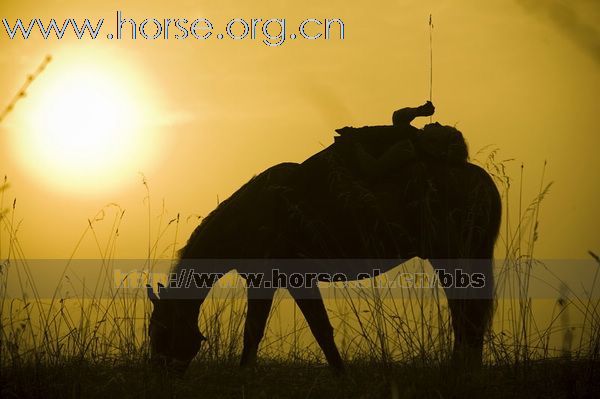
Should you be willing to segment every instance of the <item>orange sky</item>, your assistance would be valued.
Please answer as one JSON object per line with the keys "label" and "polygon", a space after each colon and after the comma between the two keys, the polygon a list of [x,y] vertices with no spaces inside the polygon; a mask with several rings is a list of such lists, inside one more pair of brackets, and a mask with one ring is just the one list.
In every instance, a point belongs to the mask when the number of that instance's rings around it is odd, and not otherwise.
{"label": "orange sky", "polygon": [[[393,109],[422,103],[429,96],[429,13],[434,14],[434,74],[433,99],[437,109],[435,120],[456,126],[465,134],[473,154],[485,145],[499,146],[502,158],[516,158],[508,172],[517,180],[520,162],[525,164],[524,196],[529,200],[537,193],[543,162],[547,160],[546,180],[556,182],[542,209],[537,256],[548,258],[586,258],[586,250],[600,250],[596,229],[600,220],[598,175],[600,138],[593,118],[598,114],[600,51],[599,36],[600,8],[594,0],[449,1],[329,2],[308,1],[291,5],[280,1],[226,2],[198,5],[191,1],[171,1],[152,7],[143,2],[97,2],[93,5],[72,1],[46,1],[42,10],[37,1],[5,1],[0,4],[0,17],[13,22],[15,18],[106,18],[106,29],[112,30],[117,9],[130,18],[209,18],[219,31],[230,18],[286,18],[290,26],[305,18],[341,18],[345,24],[346,40],[288,41],[274,49],[252,40],[195,41],[92,40],[34,38],[9,40],[0,25],[0,105],[7,104],[27,76],[48,53],[55,58],[0,127],[0,173],[8,175],[11,185],[4,205],[17,198],[16,220],[22,220],[18,233],[27,257],[69,257],[88,220],[105,204],[115,202],[126,210],[115,255],[122,257],[142,257],[146,255],[148,218],[139,171],[147,176],[152,194],[152,223],[155,230],[162,198],[170,215],[205,215],[215,207],[217,196],[223,200],[254,174],[282,161],[301,161],[331,142],[334,129],[342,126],[390,123]],[[76,61],[91,64],[132,86],[131,98],[147,113],[144,141],[159,140],[155,154],[140,144],[139,152],[148,151],[148,157],[128,163],[116,172],[122,180],[118,188],[102,190],[88,182],[68,191],[24,167],[24,154],[15,149],[16,140],[35,113],[33,105],[45,86],[53,83]],[[81,257],[95,257],[95,244],[88,239],[77,254]],[[196,222],[184,221],[177,240],[181,246]],[[165,239],[165,246],[175,238],[171,230]],[[58,182],[69,177],[55,176]]]}

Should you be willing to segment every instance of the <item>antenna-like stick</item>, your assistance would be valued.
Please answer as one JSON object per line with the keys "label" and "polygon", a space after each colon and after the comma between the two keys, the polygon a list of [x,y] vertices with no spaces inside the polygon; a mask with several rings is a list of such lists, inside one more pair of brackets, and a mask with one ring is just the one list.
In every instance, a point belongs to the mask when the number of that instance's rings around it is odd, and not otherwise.
{"label": "antenna-like stick", "polygon": [[[432,98],[433,78],[433,58],[432,37],[433,27],[432,18],[432,14],[430,14],[429,19],[429,30],[430,52],[430,80],[429,97],[429,101],[432,102]],[[430,117],[430,124],[432,121],[432,114]]]}

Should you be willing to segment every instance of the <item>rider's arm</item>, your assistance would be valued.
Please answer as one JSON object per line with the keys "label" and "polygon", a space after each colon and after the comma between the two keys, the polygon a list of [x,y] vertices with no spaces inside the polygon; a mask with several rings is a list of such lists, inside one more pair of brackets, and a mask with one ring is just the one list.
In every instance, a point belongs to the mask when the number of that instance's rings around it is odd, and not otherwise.
{"label": "rider's arm", "polygon": [[393,113],[392,121],[394,126],[401,126],[410,124],[416,117],[423,116],[430,116],[434,114],[435,108],[431,102],[427,101],[426,103],[420,106],[415,108],[409,107],[403,108],[398,110]]}

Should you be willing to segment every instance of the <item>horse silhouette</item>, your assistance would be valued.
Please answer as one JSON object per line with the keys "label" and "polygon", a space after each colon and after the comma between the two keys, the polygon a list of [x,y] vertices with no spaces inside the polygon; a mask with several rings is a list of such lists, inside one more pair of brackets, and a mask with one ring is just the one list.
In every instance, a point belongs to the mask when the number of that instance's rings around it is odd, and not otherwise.
{"label": "horse silhouette", "polygon": [[[286,274],[312,272],[343,273],[348,280],[361,278],[361,272],[372,272],[372,261],[382,273],[414,257],[428,259],[438,274],[445,278],[456,273],[477,273],[486,282],[479,286],[460,287],[444,285],[452,320],[454,336],[453,360],[466,364],[481,364],[483,341],[493,313],[493,253],[501,218],[501,203],[497,188],[489,174],[479,167],[466,161],[466,144],[457,129],[433,123],[420,130],[409,125],[412,118],[403,117],[393,126],[340,129],[340,135],[332,145],[301,163],[283,163],[272,167],[254,177],[208,215],[195,230],[180,253],[180,260],[172,272],[181,273],[193,263],[200,272],[210,263],[210,272],[227,272],[235,268],[246,280],[249,272],[261,272],[270,277],[274,260],[282,260]],[[214,281],[210,280],[203,288],[190,290],[160,287],[158,296],[149,286],[148,294],[154,306],[149,329],[152,362],[184,370],[199,351],[204,338],[197,326],[200,308]],[[343,370],[343,361],[334,342],[333,330],[319,291],[316,285],[287,287],[329,363],[335,370]],[[249,289],[241,359],[242,367],[254,364],[277,287],[270,280],[268,285]]]}

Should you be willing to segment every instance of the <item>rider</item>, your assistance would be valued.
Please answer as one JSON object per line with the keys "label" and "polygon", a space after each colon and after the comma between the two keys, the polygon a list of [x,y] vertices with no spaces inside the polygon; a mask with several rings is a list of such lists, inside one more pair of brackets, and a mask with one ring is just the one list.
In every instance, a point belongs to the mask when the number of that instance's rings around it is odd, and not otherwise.
{"label": "rider", "polygon": [[466,144],[461,133],[453,127],[442,125],[436,122],[425,125],[421,130],[410,124],[415,118],[430,116],[436,111],[432,102],[428,101],[417,107],[407,107],[394,111],[392,117],[392,125],[355,127],[346,127],[335,130],[340,135],[335,137],[335,143],[302,163],[307,166],[323,156],[337,154],[338,159],[342,160],[351,170],[365,178],[369,179],[384,175],[388,172],[404,167],[408,162],[422,157],[434,160],[449,162],[465,162],[468,156]]}
{"label": "rider", "polygon": [[403,166],[409,161],[415,159],[420,155],[433,159],[449,162],[466,162],[468,158],[467,146],[461,132],[454,127],[442,125],[436,122],[427,124],[421,129],[416,128],[410,124],[416,117],[432,116],[436,109],[430,100],[417,107],[406,107],[395,111],[392,116],[392,126],[367,126],[360,128],[346,127],[336,130],[341,136],[335,138],[341,152],[353,153],[358,170],[368,177],[372,177]]}
{"label": "rider", "polygon": [[414,144],[423,132],[410,124],[418,116],[432,116],[436,108],[428,101],[419,107],[406,107],[395,111],[392,116],[393,125],[375,126],[367,126],[359,128],[347,127],[335,130],[341,136],[335,138],[339,151],[348,159],[355,159],[350,163],[355,165],[357,170],[366,177],[373,177],[405,165],[410,160],[416,158],[417,154]]}

